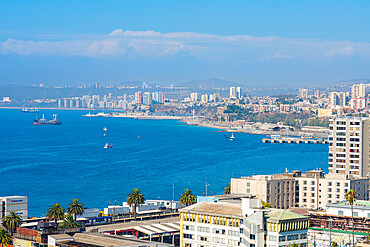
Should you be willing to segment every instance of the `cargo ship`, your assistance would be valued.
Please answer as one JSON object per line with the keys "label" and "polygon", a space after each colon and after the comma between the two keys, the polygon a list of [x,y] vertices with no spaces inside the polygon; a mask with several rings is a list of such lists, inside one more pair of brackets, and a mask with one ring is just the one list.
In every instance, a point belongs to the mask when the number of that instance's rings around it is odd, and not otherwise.
{"label": "cargo ship", "polygon": [[46,120],[44,117],[44,113],[42,119],[35,119],[34,121],[34,125],[61,125],[61,123],[57,117],[57,114],[53,114],[53,119],[51,120]]}
{"label": "cargo ship", "polygon": [[22,108],[21,112],[24,113],[38,113],[41,111],[39,109],[35,108]]}

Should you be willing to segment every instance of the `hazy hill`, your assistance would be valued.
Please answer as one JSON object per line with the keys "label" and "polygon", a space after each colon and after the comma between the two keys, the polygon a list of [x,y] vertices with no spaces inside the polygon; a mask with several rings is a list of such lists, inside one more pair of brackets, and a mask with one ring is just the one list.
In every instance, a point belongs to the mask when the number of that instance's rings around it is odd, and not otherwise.
{"label": "hazy hill", "polygon": [[190,88],[194,88],[198,89],[200,88],[204,89],[217,88],[228,88],[234,86],[243,86],[242,84],[234,82],[224,80],[215,78],[209,78],[211,79],[199,80],[194,80],[182,83],[181,86]]}

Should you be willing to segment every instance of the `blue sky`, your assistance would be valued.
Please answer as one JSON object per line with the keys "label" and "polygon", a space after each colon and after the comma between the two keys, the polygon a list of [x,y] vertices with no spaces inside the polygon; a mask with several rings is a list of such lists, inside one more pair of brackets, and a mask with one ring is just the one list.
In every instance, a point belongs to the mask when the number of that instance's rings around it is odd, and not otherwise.
{"label": "blue sky", "polygon": [[370,8],[370,1],[271,1],[174,1],[41,1],[0,0],[0,84],[21,83],[25,84],[44,83],[48,85],[72,85],[97,82],[104,84],[113,84],[127,80],[140,80],[150,82],[167,83],[214,77],[238,82],[253,86],[264,85],[304,85],[351,79],[370,78],[370,17],[368,13]]}

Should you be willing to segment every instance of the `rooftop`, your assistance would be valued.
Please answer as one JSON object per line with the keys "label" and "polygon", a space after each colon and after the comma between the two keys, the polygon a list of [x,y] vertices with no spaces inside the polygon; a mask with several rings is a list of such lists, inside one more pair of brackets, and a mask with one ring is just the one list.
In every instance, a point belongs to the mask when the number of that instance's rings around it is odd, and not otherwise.
{"label": "rooftop", "polygon": [[[370,201],[360,200],[356,200],[353,204],[354,208],[355,206],[360,207],[370,207]],[[350,204],[346,201],[341,201],[343,202],[328,204],[329,208],[331,206],[343,205],[341,206],[350,206]]]}
{"label": "rooftop", "polygon": [[229,216],[242,217],[242,209],[241,205],[232,204],[226,203],[219,203],[205,202],[201,202],[185,208],[180,210],[182,212],[189,212],[200,213],[216,215]]}
{"label": "rooftop", "polygon": [[288,210],[275,209],[271,209],[267,216],[269,221],[277,221],[275,222],[282,221],[290,220],[303,219],[309,219],[309,217],[308,216],[304,216],[300,214],[292,212]]}

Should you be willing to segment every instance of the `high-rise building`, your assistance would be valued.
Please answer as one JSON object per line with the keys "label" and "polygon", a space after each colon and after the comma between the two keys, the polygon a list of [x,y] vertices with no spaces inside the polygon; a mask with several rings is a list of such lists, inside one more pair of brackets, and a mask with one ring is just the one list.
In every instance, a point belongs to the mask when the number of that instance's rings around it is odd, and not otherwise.
{"label": "high-rise building", "polygon": [[142,104],[143,102],[143,100],[142,93],[139,91],[135,93],[135,103],[138,104]]}
{"label": "high-rise building", "polygon": [[68,108],[68,106],[67,99],[64,99],[64,103],[63,106],[64,108]]}
{"label": "high-rise building", "polygon": [[236,97],[237,99],[241,99],[242,97],[242,88],[241,87],[237,87],[236,90]]}
{"label": "high-rise building", "polygon": [[144,92],[143,97],[143,104],[146,105],[151,105],[153,103],[152,100],[153,102],[152,98],[152,94],[148,92]]}
{"label": "high-rise building", "polygon": [[198,93],[191,93],[191,97],[192,101],[198,101]]}
{"label": "high-rise building", "polygon": [[127,102],[127,94],[124,94],[123,97],[123,101],[126,102]]}
{"label": "high-rise building", "polygon": [[299,91],[299,97],[304,99],[308,98],[308,89],[304,89],[300,88]]}
{"label": "high-rise building", "polygon": [[329,92],[328,96],[329,100],[329,108],[331,108],[344,107],[346,104],[346,96],[344,92]]}
{"label": "high-rise building", "polygon": [[353,86],[352,84],[351,91],[351,98],[364,98],[365,96],[365,90],[366,86],[363,84],[354,84]]}
{"label": "high-rise building", "polygon": [[62,106],[62,104],[61,99],[58,99],[58,108],[61,108]]}
{"label": "high-rise building", "polygon": [[201,103],[206,104],[204,103],[208,103],[209,99],[208,98],[208,94],[205,94],[201,96]]}
{"label": "high-rise building", "polygon": [[330,129],[329,140],[329,173],[350,175],[356,177],[365,177],[370,175],[369,161],[370,157],[369,146],[370,142],[369,127],[370,118],[354,118],[346,117],[344,118],[337,118],[331,119],[329,129]]}
{"label": "high-rise building", "polygon": [[366,98],[351,98],[350,102],[351,108],[352,109],[354,110],[358,110],[366,108],[368,104],[368,99]]}
{"label": "high-rise building", "polygon": [[316,90],[314,93],[314,95],[316,98],[320,98],[321,96],[321,91],[320,90]]}
{"label": "high-rise building", "polygon": [[237,94],[236,96],[236,88],[234,87],[230,87],[230,98],[236,98]]}

